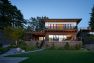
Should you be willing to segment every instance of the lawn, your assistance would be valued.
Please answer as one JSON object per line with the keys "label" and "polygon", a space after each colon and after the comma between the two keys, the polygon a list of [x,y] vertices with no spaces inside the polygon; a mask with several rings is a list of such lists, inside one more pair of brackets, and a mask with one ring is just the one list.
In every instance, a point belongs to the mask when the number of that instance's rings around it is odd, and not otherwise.
{"label": "lawn", "polygon": [[43,50],[45,51],[36,52],[28,54],[16,55],[13,56],[29,57],[30,58],[21,62],[22,63],[94,63],[94,52],[91,52],[79,50]]}

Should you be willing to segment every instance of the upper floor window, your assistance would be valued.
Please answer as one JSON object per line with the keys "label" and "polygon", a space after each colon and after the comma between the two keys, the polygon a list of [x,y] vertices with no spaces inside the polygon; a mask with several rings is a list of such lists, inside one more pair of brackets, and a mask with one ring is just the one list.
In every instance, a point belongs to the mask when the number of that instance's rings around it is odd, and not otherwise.
{"label": "upper floor window", "polygon": [[48,24],[47,28],[52,29],[73,29],[74,28],[73,24]]}
{"label": "upper floor window", "polygon": [[50,23],[50,25],[50,30],[52,27]]}

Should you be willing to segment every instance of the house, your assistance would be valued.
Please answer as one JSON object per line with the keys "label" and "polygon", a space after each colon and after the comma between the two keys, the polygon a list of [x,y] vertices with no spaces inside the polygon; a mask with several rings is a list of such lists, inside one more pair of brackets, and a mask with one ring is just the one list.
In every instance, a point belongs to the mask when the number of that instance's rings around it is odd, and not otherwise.
{"label": "house", "polygon": [[[45,28],[45,29],[40,32],[27,32],[26,36],[27,34],[26,40],[29,40],[30,42],[31,39],[36,41],[40,41],[45,40],[45,44],[49,45],[48,46],[52,44],[58,45],[62,45],[61,46],[65,44],[67,42],[75,44],[79,43],[79,41],[77,41],[78,26],[79,22],[80,24],[81,19],[79,18],[80,19],[76,18],[78,19],[48,19],[44,20]],[[32,39],[31,37],[32,35]]]}
{"label": "house", "polygon": [[94,38],[93,40],[91,36],[94,35],[94,30],[89,29],[89,28],[85,29],[80,29],[78,33],[77,34],[78,39],[82,41],[83,41],[83,45],[90,44],[94,44]]}

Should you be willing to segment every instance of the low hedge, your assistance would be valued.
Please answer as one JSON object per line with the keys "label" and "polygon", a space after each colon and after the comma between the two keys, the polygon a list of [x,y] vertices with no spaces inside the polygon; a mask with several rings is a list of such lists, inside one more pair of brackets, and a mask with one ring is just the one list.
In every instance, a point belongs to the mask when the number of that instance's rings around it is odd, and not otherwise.
{"label": "low hedge", "polygon": [[8,46],[7,48],[0,47],[0,54],[7,52],[9,50]]}

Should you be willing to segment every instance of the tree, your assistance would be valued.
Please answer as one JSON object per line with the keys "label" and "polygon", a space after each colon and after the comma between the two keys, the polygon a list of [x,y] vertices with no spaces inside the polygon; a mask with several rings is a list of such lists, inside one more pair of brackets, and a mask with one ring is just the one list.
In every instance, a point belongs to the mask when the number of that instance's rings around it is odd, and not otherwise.
{"label": "tree", "polygon": [[12,5],[9,0],[0,0],[0,29],[3,29],[8,26],[15,27],[23,27],[24,21],[23,15],[21,14],[20,10],[18,10],[16,6]]}
{"label": "tree", "polygon": [[45,16],[46,17],[40,17],[39,22],[39,31],[46,29],[45,28],[45,21],[44,23],[45,19],[49,19],[49,18]]}
{"label": "tree", "polygon": [[27,27],[32,27],[30,28],[34,31],[41,31],[45,29],[45,27],[44,20],[49,18],[45,16],[46,17],[35,17],[37,18],[31,17],[28,23],[29,26]]}
{"label": "tree", "polygon": [[25,19],[23,18],[23,14],[22,16],[20,9],[19,11],[16,6],[13,6],[14,9],[13,10],[14,12],[12,16],[12,22],[11,22],[13,27],[23,27],[23,26],[25,23]]}
{"label": "tree", "polygon": [[89,25],[93,31],[94,29],[94,7],[93,5],[92,12],[90,13],[91,15]]}
{"label": "tree", "polygon": [[10,25],[8,16],[8,12],[9,8],[8,8],[10,4],[8,0],[0,0],[0,27],[1,29],[8,25]]}
{"label": "tree", "polygon": [[13,29],[13,31],[11,35],[13,36],[11,37],[15,42],[16,45],[18,45],[18,41],[22,39],[23,39],[24,34],[24,30],[21,28],[17,28]]}
{"label": "tree", "polygon": [[16,46],[18,45],[18,41],[22,39],[23,39],[24,35],[24,29],[22,28],[16,28],[10,27],[6,27],[4,30],[4,34],[5,38],[6,38],[12,41],[13,42],[15,42]]}
{"label": "tree", "polygon": [[[21,39],[21,35],[23,34],[23,27],[25,23],[25,21],[22,14],[20,10],[18,10],[18,8],[16,6],[12,5],[10,1],[8,0],[0,0],[0,30],[2,30],[7,39],[11,40],[12,41],[19,41],[17,40]],[[6,39],[5,38],[5,40],[6,40]]]}

